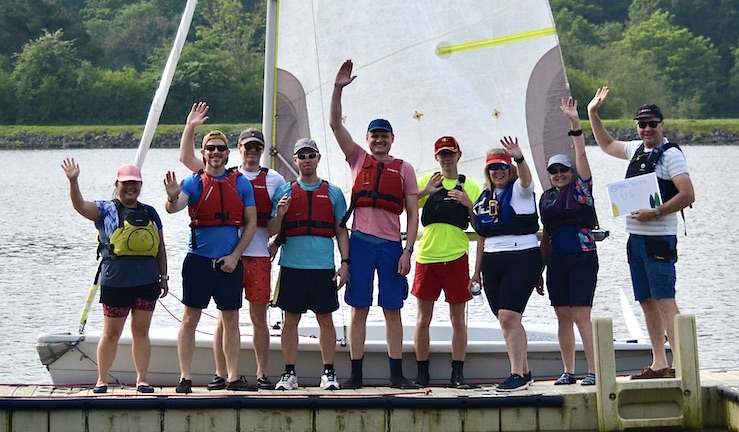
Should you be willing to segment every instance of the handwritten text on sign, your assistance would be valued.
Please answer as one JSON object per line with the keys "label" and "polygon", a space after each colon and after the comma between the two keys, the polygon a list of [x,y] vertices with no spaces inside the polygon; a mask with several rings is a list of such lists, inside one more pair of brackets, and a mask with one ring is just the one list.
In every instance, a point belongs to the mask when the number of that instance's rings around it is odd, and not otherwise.
{"label": "handwritten text on sign", "polygon": [[650,173],[611,183],[606,185],[611,206],[612,213],[614,217],[625,216],[636,210],[648,208],[654,208],[662,204],[656,173]]}

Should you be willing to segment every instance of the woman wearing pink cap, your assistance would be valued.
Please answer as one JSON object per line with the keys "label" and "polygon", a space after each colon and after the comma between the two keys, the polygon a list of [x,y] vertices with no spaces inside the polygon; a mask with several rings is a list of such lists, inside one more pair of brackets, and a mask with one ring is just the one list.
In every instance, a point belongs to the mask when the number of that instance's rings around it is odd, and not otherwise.
{"label": "woman wearing pink cap", "polygon": [[97,348],[98,377],[93,393],[107,393],[107,378],[115,358],[119,339],[122,333],[127,316],[131,312],[132,351],[137,374],[137,392],[153,393],[154,389],[147,381],[147,371],[150,359],[151,347],[148,333],[156,301],[168,293],[167,261],[160,217],[153,207],[138,202],[142,184],[141,170],[136,165],[123,165],[117,169],[115,185],[116,199],[89,201],[83,199],[78,182],[80,170],[75,159],[67,158],[62,163],[62,167],[70,183],[70,196],[74,209],[84,217],[94,222],[98,232],[98,253],[102,258],[95,282],[101,286],[100,302],[102,303],[104,316],[103,333]]}
{"label": "woman wearing pink cap", "polygon": [[511,376],[497,387],[498,391],[513,391],[527,388],[532,379],[527,360],[527,336],[521,322],[523,313],[540,274],[542,260],[536,234],[539,228],[532,175],[516,139],[505,137],[500,141],[504,148],[490,150],[487,155],[484,174],[486,188],[473,207],[473,225],[479,236],[474,274],[471,280],[480,283],[481,275],[484,288],[490,307],[500,322],[507,348],[511,369]]}

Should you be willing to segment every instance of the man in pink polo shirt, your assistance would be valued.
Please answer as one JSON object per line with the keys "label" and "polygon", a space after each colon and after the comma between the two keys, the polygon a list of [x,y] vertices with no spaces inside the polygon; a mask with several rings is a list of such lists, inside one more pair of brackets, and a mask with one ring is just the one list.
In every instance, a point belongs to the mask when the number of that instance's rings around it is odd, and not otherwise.
{"label": "man in pink polo shirt", "polygon": [[[330,108],[330,126],[350,166],[354,183],[349,211],[344,219],[344,224],[353,210],[354,214],[350,244],[350,259],[352,264],[345,296],[346,303],[352,306],[352,317],[350,329],[351,376],[341,387],[345,389],[362,388],[362,365],[366,335],[366,321],[373,297],[374,272],[378,273],[378,305],[382,307],[385,316],[390,372],[390,386],[394,388],[418,388],[419,386],[404,378],[402,370],[402,352],[403,330],[400,311],[408,294],[408,285],[406,277],[410,270],[410,261],[418,229],[418,188],[414,168],[408,163],[389,155],[394,139],[391,123],[384,119],[375,119],[370,123],[365,137],[370,153],[355,143],[347,129],[343,126],[341,99],[343,89],[357,77],[351,75],[353,64],[348,59],[337,72]],[[407,216],[407,232],[405,249],[401,242],[400,215],[404,209]]]}

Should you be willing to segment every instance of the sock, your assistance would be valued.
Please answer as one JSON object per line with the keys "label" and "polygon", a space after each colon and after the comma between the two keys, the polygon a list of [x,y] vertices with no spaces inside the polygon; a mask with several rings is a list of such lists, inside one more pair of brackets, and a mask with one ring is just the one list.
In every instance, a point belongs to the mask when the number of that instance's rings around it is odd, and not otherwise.
{"label": "sock", "polygon": [[324,364],[324,373],[334,373],[334,368],[333,364]]}
{"label": "sock", "polygon": [[285,368],[285,373],[289,373],[295,375],[296,375],[295,370],[295,365],[286,365]]}
{"label": "sock", "polygon": [[402,365],[402,358],[400,359],[395,359],[388,357],[391,377],[401,377],[403,376]]}
{"label": "sock", "polygon": [[428,376],[429,374],[429,365],[430,361],[429,360],[425,360],[423,361],[417,361],[418,375],[420,376],[425,375],[423,376]]}
{"label": "sock", "polygon": [[362,378],[363,374],[362,369],[363,371],[363,356],[361,359],[355,360],[351,360],[351,376],[353,377]]}

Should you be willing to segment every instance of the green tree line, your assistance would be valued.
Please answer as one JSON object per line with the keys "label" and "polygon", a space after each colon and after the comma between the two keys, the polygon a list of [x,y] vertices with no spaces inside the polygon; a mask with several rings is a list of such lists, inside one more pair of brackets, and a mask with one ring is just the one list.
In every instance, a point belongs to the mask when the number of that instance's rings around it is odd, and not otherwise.
{"label": "green tree line", "polygon": [[[0,0],[0,124],[47,125],[142,124],[168,55],[186,1],[182,0]],[[629,118],[634,107],[647,102],[659,104],[670,118],[739,118],[739,25],[739,4],[734,0],[550,0],[573,97],[587,102],[599,85],[610,85],[613,99],[604,109],[604,118]],[[265,0],[200,0],[160,122],[180,124],[191,103],[206,99],[212,107],[211,116],[218,122],[260,122],[261,112],[264,51]]]}

